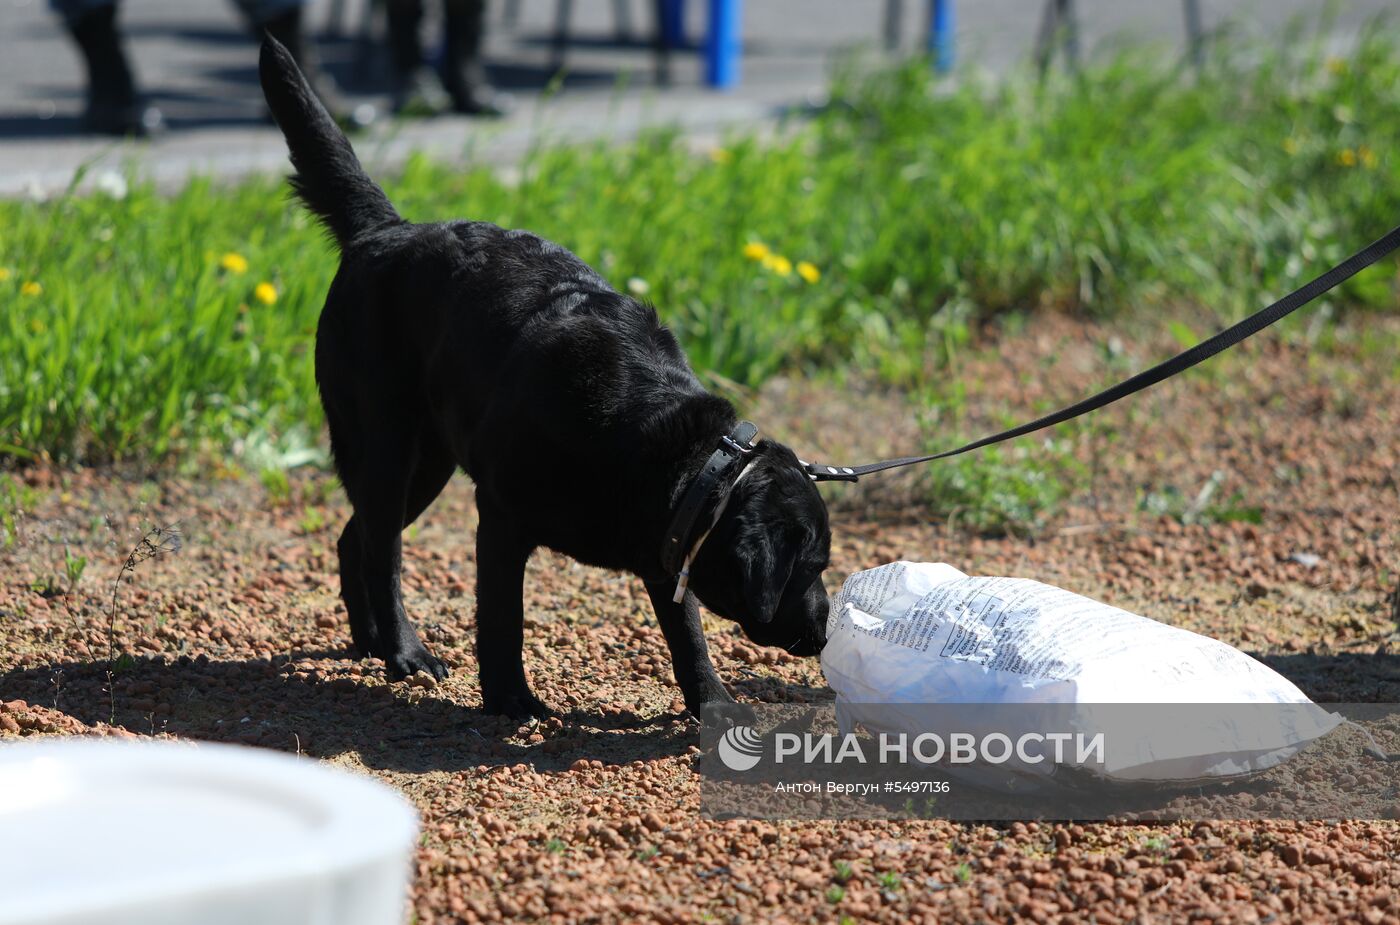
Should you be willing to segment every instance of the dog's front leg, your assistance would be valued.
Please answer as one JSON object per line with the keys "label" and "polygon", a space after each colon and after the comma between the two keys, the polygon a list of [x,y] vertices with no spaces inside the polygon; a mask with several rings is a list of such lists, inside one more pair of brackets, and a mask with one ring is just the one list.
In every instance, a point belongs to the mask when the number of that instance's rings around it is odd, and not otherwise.
{"label": "dog's front leg", "polygon": [[670,652],[675,678],[682,691],[685,703],[690,712],[707,724],[743,723],[751,720],[752,712],[747,706],[737,703],[717,675],[709,656],[696,597],[688,591],[680,604],[673,601],[673,586],[668,582],[646,582],[647,589]]}
{"label": "dog's front leg", "polygon": [[482,502],[478,491],[479,523],[477,533],[477,649],[479,676],[485,712],[520,718],[549,716],[550,711],[530,690],[523,666],[523,584],[525,568],[533,546],[516,532],[508,515]]}

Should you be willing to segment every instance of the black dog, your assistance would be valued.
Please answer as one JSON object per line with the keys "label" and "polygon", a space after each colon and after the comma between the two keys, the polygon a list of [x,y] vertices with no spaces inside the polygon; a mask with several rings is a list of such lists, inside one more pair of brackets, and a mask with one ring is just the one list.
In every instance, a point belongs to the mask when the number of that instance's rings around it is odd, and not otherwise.
{"label": "black dog", "polygon": [[[645,581],[690,711],[732,716],[734,703],[709,660],[696,602],[741,625],[751,640],[813,655],[824,645],[828,604],[820,576],[829,563],[827,508],[791,450],[770,441],[746,447],[733,438],[737,416],[728,402],[705,391],[655,310],[618,293],[569,251],[528,233],[481,222],[408,223],[363,171],[348,141],[320,105],[285,49],[270,38],[262,44],[260,76],[268,104],[286,138],[296,173],[290,184],[336,239],[343,256],[319,321],[315,369],[338,471],[354,511],[338,542],[342,589],[355,645],[363,654],[380,656],[396,678],[421,670],[442,679],[447,668],[425,648],[405,616],[400,591],[401,532],[432,502],[459,465],[475,482],[480,521],[477,533],[477,651],[484,708],[518,717],[548,713],[528,686],[522,660],[522,583],[527,560],[536,546],[550,547],[587,564],[632,572]],[[687,577],[674,565],[688,549],[694,557]]]}

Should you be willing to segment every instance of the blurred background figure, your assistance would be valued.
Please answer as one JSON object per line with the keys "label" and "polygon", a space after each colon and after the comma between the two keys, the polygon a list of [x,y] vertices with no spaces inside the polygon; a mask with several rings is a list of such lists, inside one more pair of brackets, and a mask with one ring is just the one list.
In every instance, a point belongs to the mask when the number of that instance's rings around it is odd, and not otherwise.
{"label": "blurred background figure", "polygon": [[[44,195],[65,190],[77,176],[140,174],[173,185],[191,172],[223,176],[285,169],[285,153],[266,123],[249,26],[269,29],[287,44],[335,111],[361,125],[394,106],[403,111],[492,113],[513,96],[531,117],[508,120],[497,133],[473,134],[472,118],[405,119],[393,132],[377,133],[376,159],[391,165],[420,150],[455,158],[470,146],[473,155],[514,164],[547,117],[551,132],[574,137],[627,137],[650,126],[671,125],[719,139],[733,126],[765,122],[775,112],[803,112],[827,106],[832,71],[861,46],[851,77],[884,65],[872,47],[884,43],[892,56],[929,50],[938,2],[958,12],[943,59],[956,50],[967,71],[1000,81],[1029,65],[1062,68],[1120,53],[1126,41],[1159,43],[1190,67],[1203,56],[1201,39],[1225,27],[1272,47],[1297,42],[1290,20],[1319,21],[1316,0],[1072,0],[761,0],[591,0],[141,0],[0,0],[0,195]],[[1329,54],[1373,30],[1372,18],[1395,11],[1396,0],[1341,0],[1335,17],[1327,17],[1319,53]],[[153,145],[112,146],[104,135],[75,139],[82,126],[108,134],[144,134],[158,124],[170,129]],[[1208,13],[1199,21],[1183,14],[1197,3]]]}
{"label": "blurred background figure", "polygon": [[[81,52],[87,75],[87,95],[82,124],[90,131],[114,135],[146,135],[159,127],[164,119],[158,109],[142,101],[117,21],[118,0],[49,0],[52,7],[62,16],[66,28]],[[303,16],[306,0],[234,0],[255,37],[270,33],[291,51],[327,108],[340,119],[346,110],[334,81],[317,66],[314,54],[304,35]]]}
{"label": "blurred background figure", "polygon": [[442,52],[436,68],[430,68],[423,52],[421,29],[424,10],[423,0],[387,0],[387,21],[392,73],[391,80],[392,108],[395,113],[406,115],[431,115],[447,110],[474,115],[501,115],[505,103],[490,85],[481,58],[481,48],[484,34],[485,0],[442,0],[443,29]]}

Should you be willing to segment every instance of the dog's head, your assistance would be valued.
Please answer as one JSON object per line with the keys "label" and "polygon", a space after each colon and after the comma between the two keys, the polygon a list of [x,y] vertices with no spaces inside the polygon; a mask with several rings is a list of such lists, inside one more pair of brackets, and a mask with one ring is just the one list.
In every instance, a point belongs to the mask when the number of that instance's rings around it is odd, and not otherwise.
{"label": "dog's head", "polygon": [[762,645],[781,647],[796,655],[818,655],[825,643],[829,601],[821,577],[829,562],[830,533],[826,506],[816,487],[787,447],[765,440],[754,449],[751,469],[736,486],[723,516],[701,548],[691,568],[690,586],[707,609],[740,624],[749,638]]}

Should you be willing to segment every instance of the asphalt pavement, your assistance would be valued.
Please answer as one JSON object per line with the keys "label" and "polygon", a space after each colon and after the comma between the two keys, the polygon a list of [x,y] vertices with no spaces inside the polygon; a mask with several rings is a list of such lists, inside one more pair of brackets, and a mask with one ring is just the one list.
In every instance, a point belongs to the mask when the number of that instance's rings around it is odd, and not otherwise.
{"label": "asphalt pavement", "polygon": [[[554,80],[552,36],[556,0],[515,0],[515,21],[507,16],[510,0],[492,0],[486,56],[495,82],[517,101],[513,114],[499,121],[446,117],[412,123],[384,118],[356,142],[373,168],[397,163],[414,150],[468,162],[510,166],[540,140],[627,138],[648,126],[675,125],[702,146],[734,130],[764,130],[792,109],[821,103],[833,66],[850,53],[881,57],[886,0],[749,0],[744,4],[742,80],[732,91],[714,91],[704,86],[702,61],[695,46],[672,55],[671,82],[663,87],[655,80],[650,0],[576,0],[564,79]],[[78,57],[43,0],[0,0],[0,195],[44,196],[67,187],[80,167],[87,167],[87,183],[126,170],[172,187],[194,173],[223,177],[286,169],[283,142],[264,117],[256,80],[256,48],[232,4],[215,0],[127,0],[121,15],[140,82],[167,117],[168,130],[151,142],[124,142],[81,135],[82,71]],[[1000,74],[1025,63],[1033,47],[1043,5],[1040,0],[958,0],[956,46],[960,66]],[[383,108],[383,57],[376,43],[361,41],[366,0],[314,0],[309,13],[324,61],[359,104]],[[1077,0],[1083,55],[1103,55],[1126,42],[1146,40],[1184,49],[1183,5],[1175,0]],[[1284,25],[1299,15],[1317,18],[1318,0],[1201,0],[1207,32],[1224,25],[1280,41]],[[1327,39],[1341,48],[1379,14],[1397,12],[1396,0],[1341,0]],[[922,48],[926,3],[905,0],[899,55]],[[707,3],[689,0],[685,28],[693,44],[704,34]]]}

